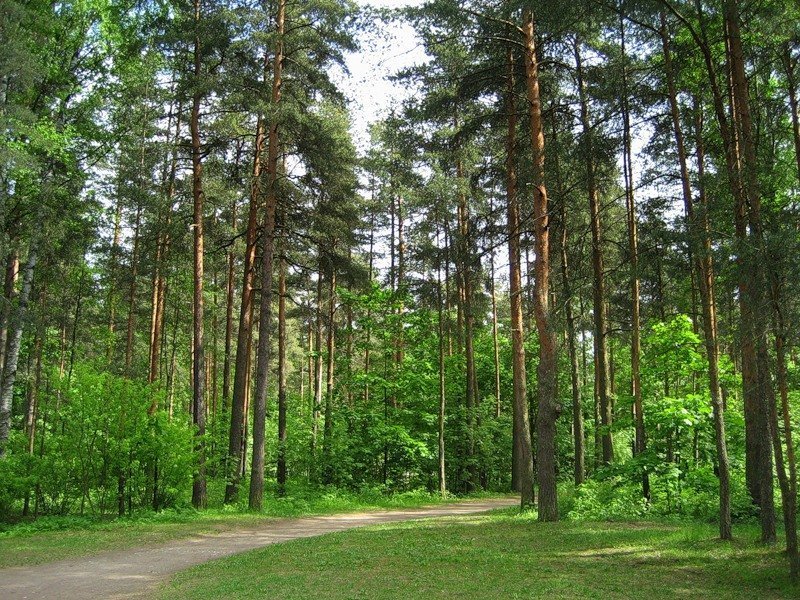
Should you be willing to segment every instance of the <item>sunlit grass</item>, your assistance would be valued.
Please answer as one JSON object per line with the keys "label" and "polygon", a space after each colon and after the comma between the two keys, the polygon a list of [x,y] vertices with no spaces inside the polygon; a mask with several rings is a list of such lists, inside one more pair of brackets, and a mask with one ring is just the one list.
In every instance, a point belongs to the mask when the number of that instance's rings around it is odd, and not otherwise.
{"label": "sunlit grass", "polygon": [[329,599],[528,598],[716,598],[796,598],[800,592],[789,585],[786,564],[779,548],[759,545],[757,530],[750,526],[737,528],[735,542],[719,542],[714,526],[697,524],[639,523],[537,523],[533,514],[519,515],[512,511],[503,511],[490,515],[398,523],[305,539],[265,548],[192,568],[179,574],[162,591],[162,598],[261,598],[302,599],[318,597]]}

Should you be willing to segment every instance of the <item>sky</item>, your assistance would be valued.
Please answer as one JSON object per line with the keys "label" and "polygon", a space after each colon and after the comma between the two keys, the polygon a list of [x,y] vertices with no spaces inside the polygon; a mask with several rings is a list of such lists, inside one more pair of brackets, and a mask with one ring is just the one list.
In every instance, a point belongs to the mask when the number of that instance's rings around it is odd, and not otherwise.
{"label": "sky", "polygon": [[[381,119],[392,106],[397,106],[410,95],[411,91],[401,84],[390,82],[388,77],[404,67],[425,62],[426,56],[414,31],[408,24],[393,24],[385,28],[378,34],[369,34],[362,36],[360,52],[347,54],[346,63],[350,75],[338,74],[337,78],[340,83],[340,89],[345,90],[349,100],[353,123],[353,132],[357,146],[362,150],[367,147],[369,138],[369,124]],[[422,4],[422,0],[373,0],[368,2],[359,0],[359,5],[380,8],[399,8],[405,6]]]}

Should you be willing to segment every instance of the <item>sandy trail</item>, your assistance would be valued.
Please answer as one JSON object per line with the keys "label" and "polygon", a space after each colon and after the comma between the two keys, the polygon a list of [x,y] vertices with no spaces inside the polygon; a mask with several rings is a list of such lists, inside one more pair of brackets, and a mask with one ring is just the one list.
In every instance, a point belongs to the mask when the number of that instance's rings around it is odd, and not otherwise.
{"label": "sandy trail", "polygon": [[4,600],[31,599],[92,599],[96,598],[137,599],[152,597],[157,586],[171,575],[191,566],[272,544],[366,526],[408,520],[473,514],[516,505],[518,501],[514,497],[456,503],[424,508],[343,514],[326,516],[276,520],[257,528],[239,529],[226,532],[200,535],[155,546],[129,549],[28,567],[0,568],[0,597]]}

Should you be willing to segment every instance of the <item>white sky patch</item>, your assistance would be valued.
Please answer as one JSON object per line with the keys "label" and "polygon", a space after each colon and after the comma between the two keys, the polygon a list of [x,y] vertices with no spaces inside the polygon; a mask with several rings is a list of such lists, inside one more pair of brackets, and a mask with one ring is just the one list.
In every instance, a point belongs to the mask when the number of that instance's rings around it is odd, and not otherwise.
{"label": "white sky patch", "polygon": [[[368,146],[370,125],[386,116],[392,107],[399,107],[402,102],[413,95],[414,90],[403,84],[389,81],[389,77],[404,68],[426,62],[428,58],[413,28],[406,24],[394,22],[373,32],[362,34],[360,51],[346,55],[346,64],[350,74],[336,73],[334,79],[350,101],[354,140],[359,150],[364,151]],[[369,2],[359,1],[360,6],[391,9],[422,5],[422,0],[373,0]]]}

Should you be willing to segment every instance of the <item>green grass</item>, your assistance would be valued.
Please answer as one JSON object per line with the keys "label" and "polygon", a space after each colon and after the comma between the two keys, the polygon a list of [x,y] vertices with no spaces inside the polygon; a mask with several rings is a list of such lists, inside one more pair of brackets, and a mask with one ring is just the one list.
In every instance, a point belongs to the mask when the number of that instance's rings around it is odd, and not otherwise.
{"label": "green grass", "polygon": [[715,527],[701,524],[564,522],[540,525],[533,515],[519,515],[512,511],[499,511],[490,515],[398,523],[288,542],[202,565],[177,574],[160,592],[163,599],[265,598],[298,599],[321,597],[328,599],[379,599],[558,598],[737,599],[798,598],[800,594],[788,581],[786,562],[779,549],[755,543],[759,532],[751,526],[737,528],[734,543],[717,541]]}
{"label": "green grass", "polygon": [[296,517],[378,509],[412,507],[435,504],[456,499],[444,500],[437,495],[421,492],[387,495],[374,491],[356,494],[338,490],[328,492],[297,487],[284,498],[266,495],[264,509],[260,514],[249,513],[241,508],[213,509],[198,511],[190,509],[164,511],[159,513],[145,512],[139,515],[112,520],[99,518],[47,517],[33,521],[0,526],[0,568],[36,564],[134,547],[152,545],[203,533],[228,531],[233,529],[252,527],[275,518]]}

